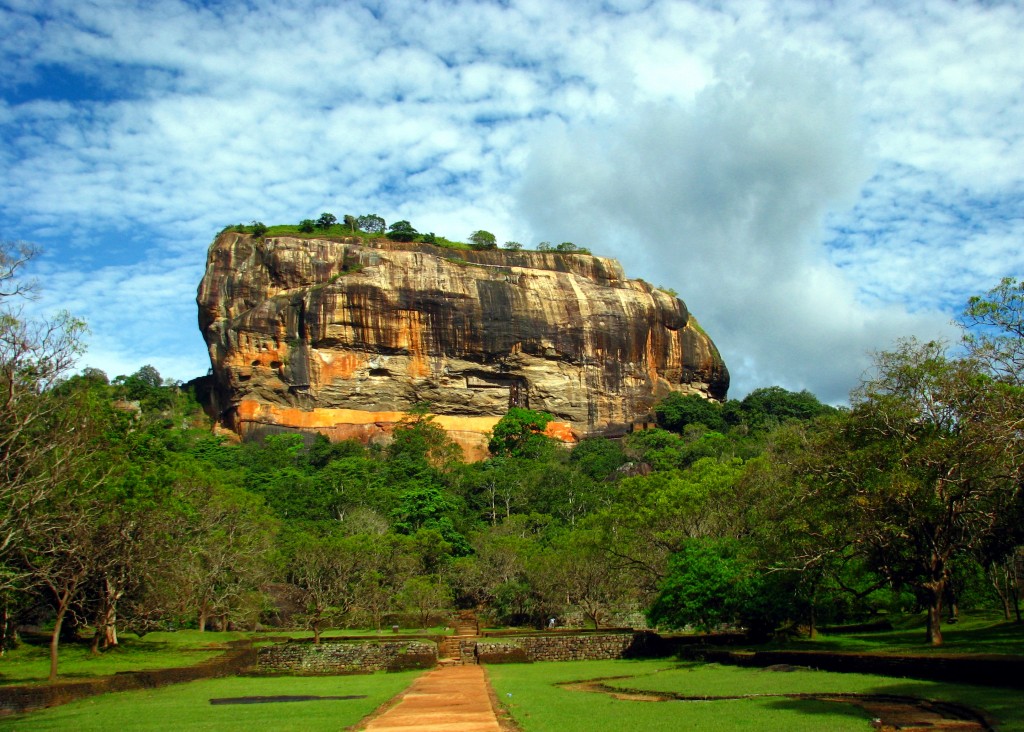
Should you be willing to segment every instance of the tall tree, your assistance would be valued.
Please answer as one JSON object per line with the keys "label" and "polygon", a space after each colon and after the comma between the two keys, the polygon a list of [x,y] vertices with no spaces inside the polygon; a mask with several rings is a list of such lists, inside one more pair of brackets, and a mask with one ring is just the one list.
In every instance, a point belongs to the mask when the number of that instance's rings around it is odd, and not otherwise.
{"label": "tall tree", "polygon": [[185,467],[176,481],[175,490],[181,507],[176,526],[172,528],[174,539],[180,548],[174,579],[165,589],[171,592],[183,614],[192,614],[201,632],[213,621],[219,620],[222,626],[233,617],[243,616],[253,609],[252,604],[270,573],[273,556],[273,539],[279,525],[259,498],[245,491],[220,482],[215,474],[195,467]]}
{"label": "tall tree", "polygon": [[852,408],[820,472],[823,500],[844,504],[856,527],[855,544],[860,553],[892,582],[912,587],[928,609],[927,639],[934,645],[942,644],[941,615],[951,576],[951,561],[977,550],[1003,527],[1002,517],[1018,502],[1024,461],[1024,389],[991,380],[976,360],[949,358],[941,344],[906,340],[896,350],[876,356],[876,373],[851,394]]}
{"label": "tall tree", "polygon": [[335,536],[317,537],[306,535],[299,540],[292,559],[290,572],[293,583],[298,590],[303,607],[303,617],[307,626],[314,632],[314,644],[320,644],[322,629],[331,624],[338,624],[350,613],[355,604],[361,557],[352,539]]}
{"label": "tall tree", "polygon": [[1024,385],[1024,280],[1019,281],[1015,278],[1003,278],[1000,283],[983,296],[971,297],[961,316],[961,323],[964,327],[964,342],[973,356],[983,362],[999,378],[1018,385]]}
{"label": "tall tree", "polygon": [[73,388],[54,389],[62,403],[60,428],[77,435],[74,443],[62,441],[49,444],[45,460],[47,487],[40,500],[28,508],[24,527],[17,546],[20,562],[28,572],[28,585],[44,589],[51,599],[55,613],[50,643],[50,682],[57,679],[60,636],[65,622],[82,596],[88,581],[106,559],[104,521],[116,508],[104,486],[112,468],[103,450],[111,425],[113,410],[105,410],[91,398],[94,394],[80,382]]}
{"label": "tall tree", "polygon": [[40,586],[50,589],[57,607],[57,628],[51,639],[51,680],[56,678],[60,626],[88,573],[91,551],[76,552],[91,534],[91,513],[87,496],[102,467],[93,460],[90,447],[95,436],[94,421],[81,392],[58,393],[58,387],[82,350],[83,323],[65,313],[48,320],[26,320],[17,304],[19,298],[33,295],[34,282],[23,278],[22,268],[38,251],[29,245],[0,242],[0,590]]}

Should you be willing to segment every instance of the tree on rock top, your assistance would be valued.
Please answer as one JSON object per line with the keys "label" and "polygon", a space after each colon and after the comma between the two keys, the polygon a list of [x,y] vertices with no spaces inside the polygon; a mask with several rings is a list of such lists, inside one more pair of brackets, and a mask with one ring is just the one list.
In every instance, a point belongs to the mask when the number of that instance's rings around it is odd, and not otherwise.
{"label": "tree on rock top", "polygon": [[490,232],[483,230],[476,230],[469,237],[469,242],[472,248],[478,250],[493,249],[497,249],[497,243],[495,235]]}
{"label": "tree on rock top", "polygon": [[383,233],[386,228],[385,220],[381,217],[375,214],[362,215],[356,220],[358,228],[363,231],[369,233]]}
{"label": "tree on rock top", "polygon": [[419,236],[419,232],[413,228],[409,221],[405,220],[401,220],[393,223],[389,228],[387,235],[388,238],[394,241],[407,242],[411,242]]}

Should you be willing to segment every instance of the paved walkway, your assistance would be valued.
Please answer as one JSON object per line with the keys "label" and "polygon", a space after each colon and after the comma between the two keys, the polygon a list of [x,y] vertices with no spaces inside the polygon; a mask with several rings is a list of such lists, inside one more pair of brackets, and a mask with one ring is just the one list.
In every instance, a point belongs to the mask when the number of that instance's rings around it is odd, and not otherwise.
{"label": "paved walkway", "polygon": [[421,730],[425,732],[500,732],[500,727],[491,704],[489,689],[482,667],[475,665],[441,667],[418,678],[402,696],[399,703],[370,721],[363,729],[372,732]]}

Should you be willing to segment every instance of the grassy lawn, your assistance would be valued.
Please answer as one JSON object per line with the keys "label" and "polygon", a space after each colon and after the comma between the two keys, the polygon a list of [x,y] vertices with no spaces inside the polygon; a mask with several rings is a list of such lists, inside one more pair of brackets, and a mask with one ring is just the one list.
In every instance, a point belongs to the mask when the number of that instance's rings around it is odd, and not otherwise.
{"label": "grassy lawn", "polygon": [[943,624],[943,645],[936,647],[928,645],[925,640],[925,621],[923,617],[913,616],[895,620],[893,630],[851,634],[821,634],[814,640],[804,639],[791,642],[786,647],[814,650],[908,654],[951,654],[968,653],[1024,655],[1024,625],[1004,621],[1001,616],[979,614],[963,617],[957,624]]}
{"label": "grassy lawn", "polygon": [[[272,730],[334,731],[354,725],[382,704],[407,687],[420,671],[335,677],[287,677],[265,678],[235,677],[198,681],[152,690],[107,694],[58,707],[4,720],[3,727],[14,730],[74,730],[78,732],[120,730],[147,731],[207,730],[253,732],[268,732]],[[366,696],[361,699],[329,699],[265,703],[212,705],[209,700],[253,696],[298,696]]]}
{"label": "grassy lawn", "polygon": [[[231,640],[250,639],[258,645],[276,642],[283,638],[313,638],[310,631],[282,631],[262,633],[227,632],[199,632],[190,629],[171,632],[152,632],[140,638],[132,634],[122,634],[119,647],[95,655],[91,654],[88,643],[66,643],[61,645],[59,666],[60,678],[65,680],[108,675],[120,672],[191,666],[222,654]],[[24,643],[0,657],[0,685],[46,682],[49,669],[49,648],[44,640],[38,639],[31,643]],[[389,629],[383,632],[344,629],[325,632],[322,637],[354,636],[384,641],[397,640],[424,633],[419,629],[402,629],[396,634]],[[442,635],[452,631],[438,627],[427,629],[427,634]]]}
{"label": "grassy lawn", "polygon": [[[524,732],[573,732],[698,729],[703,730],[762,730],[769,731],[870,730],[871,713],[850,704],[787,698],[784,694],[841,693],[893,694],[952,701],[983,709],[1000,722],[999,730],[1024,731],[1024,718],[1019,691],[862,675],[807,671],[780,672],[726,666],[658,661],[598,661],[499,665],[486,667],[497,695]],[[604,684],[622,689],[658,691],[698,696],[766,695],[757,698],[692,702],[682,701],[655,702],[618,700],[608,695],[565,688],[557,684],[605,678]]]}
{"label": "grassy lawn", "polygon": [[[248,637],[243,633],[223,633],[188,631],[154,632],[139,638],[130,634],[122,635],[120,646],[95,655],[91,654],[88,643],[65,643],[60,646],[59,672],[61,679],[70,679],[108,675],[123,671],[144,670],[190,666],[222,654],[227,647],[227,642]],[[49,647],[43,640],[31,643],[24,643],[0,657],[0,684],[19,684],[46,681],[49,669]]]}

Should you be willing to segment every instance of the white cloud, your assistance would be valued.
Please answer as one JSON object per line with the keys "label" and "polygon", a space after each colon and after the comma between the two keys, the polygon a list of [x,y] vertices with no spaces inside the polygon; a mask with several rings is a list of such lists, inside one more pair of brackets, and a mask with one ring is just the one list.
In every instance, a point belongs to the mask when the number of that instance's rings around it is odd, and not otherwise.
{"label": "white cloud", "polygon": [[563,126],[540,143],[525,180],[522,207],[537,229],[558,231],[560,237],[587,230],[591,241],[613,249],[635,272],[678,289],[723,351],[739,393],[770,383],[812,389],[829,401],[841,401],[863,370],[865,352],[910,331],[931,330],[949,318],[932,316],[911,317],[892,307],[869,308],[859,299],[855,284],[828,262],[821,242],[823,221],[830,208],[851,204],[868,173],[852,103],[836,68],[820,60],[771,51],[745,41],[745,52],[716,67],[717,82],[704,89],[690,105],[646,105],[582,130]]}
{"label": "white cloud", "polygon": [[47,292],[89,319],[94,333],[88,361],[114,364],[119,373],[149,362],[181,379],[206,370],[192,302],[208,242],[223,225],[240,221],[291,222],[326,211],[407,218],[420,230],[459,238],[480,227],[525,243],[568,240],[623,257],[629,272],[677,288],[723,349],[737,385],[735,392],[775,382],[838,399],[854,384],[865,349],[886,347],[894,334],[942,332],[958,303],[1007,274],[1022,274],[1024,119],[1020,89],[1024,11],[1014,4],[921,1],[889,5],[853,0],[823,5],[812,0],[513,2],[392,0],[373,4],[321,4],[305,0],[230,0],[208,6],[177,0],[158,3],[7,0],[0,14],[3,35],[0,113],[0,225],[4,236],[40,240],[48,247]]}

